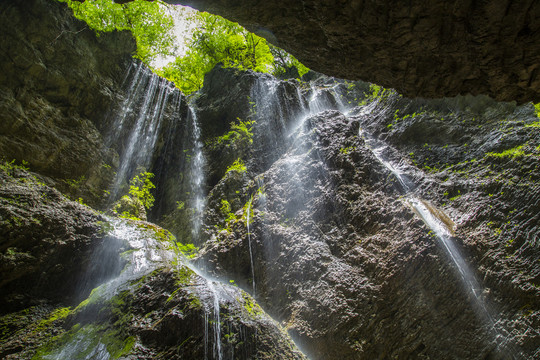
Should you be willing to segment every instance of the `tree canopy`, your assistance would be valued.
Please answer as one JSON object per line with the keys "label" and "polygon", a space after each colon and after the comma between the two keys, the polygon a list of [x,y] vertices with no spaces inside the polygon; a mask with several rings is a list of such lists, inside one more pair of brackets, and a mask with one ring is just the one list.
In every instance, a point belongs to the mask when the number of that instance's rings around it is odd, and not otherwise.
{"label": "tree canopy", "polygon": [[81,2],[70,0],[57,0],[67,3],[73,10],[75,16],[87,23],[89,27],[98,32],[110,32],[116,30],[130,30],[137,41],[137,52],[136,56],[148,65],[159,56],[165,56],[171,54],[174,48],[175,39],[171,33],[174,24],[173,19],[166,11],[166,7],[158,1],[135,0],[124,4],[118,4],[110,0],[88,0]]}
{"label": "tree canopy", "polygon": [[[291,73],[290,69],[297,69],[293,73],[300,76],[309,70],[285,51],[270,44],[263,38],[251,33],[236,23],[231,22],[218,16],[202,12],[185,15],[181,21],[197,25],[186,43],[187,52],[156,72],[160,75],[175,83],[178,88],[187,95],[203,87],[204,75],[218,64],[243,70],[249,69],[259,72],[271,73],[278,76]],[[98,32],[108,32],[116,30],[128,30],[132,32],[137,42],[137,57],[150,66],[158,58],[174,54],[175,44],[178,41],[173,34],[174,20],[166,11],[168,5],[159,1],[136,0],[123,4],[118,4],[110,0],[87,0],[83,2],[72,0],[57,0],[67,3],[73,10],[76,17],[87,22],[90,27]]]}
{"label": "tree canopy", "polygon": [[160,71],[161,75],[175,83],[184,93],[188,94],[201,88],[204,80],[204,75],[210,71],[216,64],[221,63],[226,67],[232,67],[244,70],[249,69],[259,72],[273,73],[278,74],[285,73],[287,68],[294,66],[298,68],[300,75],[308,71],[306,67],[299,63],[296,59],[286,52],[271,45],[263,38],[249,32],[239,25],[215,15],[199,12],[188,20],[196,22],[198,26],[188,41],[188,50],[184,56],[177,57],[175,61],[166,66]]}

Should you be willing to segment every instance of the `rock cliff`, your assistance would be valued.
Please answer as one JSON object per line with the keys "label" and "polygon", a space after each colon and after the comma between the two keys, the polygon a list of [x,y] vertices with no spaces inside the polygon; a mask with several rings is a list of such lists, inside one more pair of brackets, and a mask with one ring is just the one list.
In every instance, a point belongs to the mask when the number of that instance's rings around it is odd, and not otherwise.
{"label": "rock cliff", "polygon": [[333,76],[367,81],[391,88],[406,96],[435,98],[471,94],[484,94],[501,101],[540,102],[540,77],[537,72],[540,61],[540,4],[533,0],[514,2],[504,0],[490,1],[431,1],[427,2],[371,1],[354,0],[264,1],[168,0],[167,3],[180,3],[223,16],[242,25],[288,51],[312,69]]}
{"label": "rock cliff", "polygon": [[[540,124],[533,106],[496,102],[486,97],[465,96],[435,100],[411,99],[377,86],[311,74],[311,81],[279,80],[268,75],[217,67],[207,75],[204,88],[189,101],[169,84],[129,57],[133,42],[127,35],[116,33],[96,37],[56,2],[9,0],[0,4],[3,30],[0,84],[2,116],[0,183],[0,357],[9,359],[99,357],[134,359],[305,359],[298,346],[312,359],[424,358],[429,359],[535,359],[540,347],[539,239],[540,189]],[[148,218],[160,224],[109,217],[81,203],[83,199],[94,207],[105,207],[111,199],[125,193],[127,182],[142,167],[154,173],[156,205]]]}
{"label": "rock cliff", "polygon": [[1,4],[1,17],[0,64],[2,71],[0,78],[0,152],[5,160],[27,161],[32,169],[49,178],[50,183],[77,198],[81,196],[94,205],[99,204],[113,174],[112,170],[104,165],[114,164],[115,153],[103,148],[102,122],[106,113],[118,96],[121,82],[136,46],[132,37],[126,33],[105,34],[97,38],[84,22],[74,20],[70,10],[62,4],[42,1],[8,1]]}
{"label": "rock cliff", "polygon": [[[179,92],[130,58],[134,43],[126,33],[102,34],[99,38],[73,17],[63,4],[47,0],[23,1],[12,0],[1,3],[2,31],[1,79],[2,132],[0,138],[0,274],[0,357],[7,359],[79,358],[89,357],[153,359],[248,358],[273,359],[282,356],[293,359],[305,359],[281,327],[262,310],[251,296],[233,285],[214,282],[193,269],[178,249],[175,239],[167,231],[149,223],[111,218],[83,204],[83,200],[100,209],[109,202],[107,192],[121,189],[140,165],[156,173],[157,197],[156,214],[164,214],[173,204],[183,177],[178,175],[187,156],[181,146],[190,149],[193,145],[187,103]],[[64,194],[80,199],[71,202]]]}
{"label": "rock cliff", "polygon": [[[361,84],[318,83],[310,88],[294,82],[283,82],[224,69],[211,76],[202,94],[212,93],[212,86],[221,89],[232,83],[234,99],[245,99],[235,113],[254,118],[253,144],[241,149],[225,148],[217,157],[211,148],[208,153],[209,167],[223,176],[208,194],[205,220],[207,241],[198,260],[219,276],[231,278],[254,293],[262,306],[283,323],[313,359],[417,358],[528,358],[536,352],[540,339],[531,333],[538,323],[538,273],[537,258],[540,157],[538,119],[532,106],[517,107],[481,97],[465,97],[435,101],[409,100],[391,91],[373,88],[371,93]],[[444,222],[459,256],[464,258],[464,271],[434,229],[426,225],[413,199],[421,199],[422,206]],[[340,85],[345,92],[341,102],[354,106],[344,115],[338,111],[314,112],[305,109],[340,108],[321,93],[339,94]],[[248,170],[224,172],[223,160],[229,164],[238,156],[243,156]],[[381,155],[369,143],[372,136],[387,143]],[[273,92],[256,97],[257,82],[264,82]],[[380,155],[399,169],[406,184],[380,160]],[[244,84],[251,84],[250,92],[238,93]],[[206,111],[203,107],[199,118],[204,125]],[[257,107],[256,113],[249,114],[249,105]]]}

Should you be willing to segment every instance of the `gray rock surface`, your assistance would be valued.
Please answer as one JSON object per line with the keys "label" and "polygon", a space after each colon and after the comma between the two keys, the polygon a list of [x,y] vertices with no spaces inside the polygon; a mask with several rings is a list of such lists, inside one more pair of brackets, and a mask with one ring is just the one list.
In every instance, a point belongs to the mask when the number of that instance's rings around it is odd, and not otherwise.
{"label": "gray rock surface", "polygon": [[123,78],[136,46],[130,33],[110,33],[97,37],[84,22],[75,19],[66,5],[53,1],[33,0],[29,1],[11,0],[0,3],[0,30],[3,34],[0,43],[0,153],[4,160],[28,161],[30,169],[50,178],[56,187],[75,198],[82,197],[94,206],[99,205],[114,174],[115,153],[104,148],[102,133],[107,112],[117,99]]}
{"label": "gray rock surface", "polygon": [[10,169],[3,167],[0,171],[0,239],[1,259],[0,306],[3,314],[45,302],[61,302],[72,304],[77,301],[78,281],[86,271],[94,246],[104,241],[98,222],[104,220],[100,215],[79,203],[68,200],[56,190],[45,185],[27,171],[16,168]]}
{"label": "gray rock surface", "polygon": [[[469,97],[431,101],[406,99],[392,92],[382,90],[377,96],[356,99],[362,104],[346,117],[336,111],[322,112],[307,118],[299,128],[281,139],[281,147],[267,141],[276,134],[266,130],[277,118],[276,111],[258,109],[254,140],[245,159],[248,169],[244,174],[227,173],[209,192],[205,217],[205,245],[197,262],[219,276],[231,279],[253,294],[262,307],[283,323],[312,359],[416,358],[530,358],[538,348],[540,339],[534,330],[539,322],[537,228],[539,179],[538,120],[531,106],[518,107],[482,98]],[[359,126],[391,144],[386,156],[404,169],[415,184],[414,194],[448,214],[455,223],[455,242],[482,285],[481,307],[469,292],[445,247],[409,205],[395,176],[374,156],[359,132]],[[522,145],[523,154],[514,157],[491,155]],[[222,210],[223,199],[229,202],[233,218]],[[269,167],[261,167],[260,159],[275,158]],[[281,102],[282,110],[297,105]]]}

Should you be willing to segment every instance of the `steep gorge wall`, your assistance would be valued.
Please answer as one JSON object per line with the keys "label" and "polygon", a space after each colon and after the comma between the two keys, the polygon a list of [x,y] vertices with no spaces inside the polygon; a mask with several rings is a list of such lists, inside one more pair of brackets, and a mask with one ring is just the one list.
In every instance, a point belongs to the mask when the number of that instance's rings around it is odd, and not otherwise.
{"label": "steep gorge wall", "polygon": [[309,67],[319,72],[342,78],[363,80],[391,88],[408,97],[438,98],[463,94],[484,94],[500,101],[540,102],[540,3],[533,0],[515,2],[506,0],[488,1],[386,1],[364,0],[251,1],[225,0],[167,0],[168,3],[180,3],[223,16],[237,22],[290,52]]}
{"label": "steep gorge wall", "polygon": [[121,94],[122,80],[132,60],[131,55],[135,49],[135,42],[129,33],[110,33],[97,37],[84,23],[73,18],[71,11],[65,5],[52,1],[15,1],[3,1],[0,5],[0,30],[2,34],[0,46],[0,154],[5,161],[26,162],[31,169],[46,177],[57,187],[75,197],[83,196],[90,204],[98,206],[115,172],[109,167],[117,162],[117,154],[103,147],[103,132],[107,125],[103,121],[107,112]]}
{"label": "steep gorge wall", "polygon": [[[195,102],[206,158],[206,208],[196,262],[227,282],[231,280],[254,295],[258,302],[287,328],[314,359],[398,357],[451,358],[529,358],[537,355],[540,339],[536,331],[540,321],[538,254],[539,168],[540,145],[538,121],[531,106],[518,107],[482,98],[461,98],[436,101],[411,100],[386,91],[374,96],[366,85],[322,78],[310,85],[237,70],[215,68]],[[127,51],[112,50],[120,56],[112,60],[94,36],[89,33],[75,46],[66,41],[66,55],[49,48],[50,38],[41,39],[31,25],[39,24],[42,12],[70,29],[80,23],[61,16],[66,10],[59,4],[37,0],[31,4],[36,11],[16,40],[7,42],[13,55],[26,48],[30,55],[50,54],[32,64],[45,64],[46,72],[6,72],[3,87],[6,125],[2,153],[8,159],[24,160],[59,188],[86,166],[104,168],[127,147],[129,128],[109,155],[102,153],[108,110],[128,97],[120,87],[130,63]],[[79,274],[88,263],[90,247],[104,241],[97,222],[104,219],[79,203],[71,202],[18,169],[9,174],[2,169],[1,211],[3,295],[3,311],[39,305],[1,318],[2,340],[0,356],[34,352],[46,338],[45,331],[35,331],[37,322],[49,319],[53,306],[71,304],[72,274]],[[142,358],[202,357],[205,326],[215,326],[215,320],[206,323],[214,291],[201,277],[184,268],[178,276],[165,267],[142,279],[111,308],[105,307],[104,324],[112,327],[119,320],[125,336],[134,336],[138,341],[132,355]],[[402,164],[416,184],[416,194],[451,216],[455,223],[455,241],[483,285],[482,297],[493,309],[498,324],[494,332],[462,282],[448,254],[406,201],[395,177],[375,156],[358,130],[362,128],[392,145],[391,158]],[[303,358],[261,313],[247,294],[235,289],[219,309],[229,322],[231,332],[220,334],[230,352],[245,344],[242,357],[278,358],[286,350],[291,357]],[[190,132],[185,98],[179,96],[181,127],[163,126],[173,133],[157,137],[153,171],[158,175],[178,172],[177,164],[192,161],[193,144],[182,135]],[[255,121],[252,141],[215,143],[237,118]],[[189,192],[189,181],[179,188],[167,175],[158,182],[158,202],[167,201],[155,216],[170,212],[175,200],[174,191]],[[3,2],[5,19],[16,23],[9,34],[22,27],[27,2]],[[76,312],[47,329],[63,333],[81,314]],[[179,215],[185,242],[191,235],[189,208]],[[226,171],[237,157],[244,159],[247,171]],[[40,162],[39,153],[25,149],[51,149],[51,162]],[[350,101],[362,105],[345,116],[337,110]],[[65,282],[65,298],[50,290],[56,282]],[[76,54],[74,73],[62,61]],[[176,120],[174,107],[164,109],[167,121]],[[6,60],[2,66],[9,70],[24,62]],[[312,99],[318,100],[309,118],[303,119]],[[204,306],[192,298],[194,288],[199,289]],[[111,181],[113,169],[96,177]],[[48,280],[36,288],[31,286],[35,279]],[[109,46],[123,49],[124,39]],[[262,329],[272,336],[257,339]],[[223,200],[229,201],[230,210],[223,211]],[[98,312],[92,305],[82,313]],[[141,227],[161,231],[145,222]],[[65,134],[60,147],[57,133]],[[41,128],[40,137],[29,131]],[[248,329],[248,342],[240,329]],[[127,323],[118,313],[131,316]]]}
{"label": "steep gorge wall", "polygon": [[[484,97],[464,97],[434,101],[412,100],[387,91],[373,97],[362,84],[341,84],[350,91],[343,101],[363,104],[345,116],[336,110],[317,113],[301,123],[302,109],[314,95],[334,91],[335,83],[318,82],[311,88],[293,81],[278,81],[269,77],[223,69],[214,69],[197,103],[202,127],[211,138],[228,132],[213,123],[225,124],[237,117],[254,119],[253,145],[228,144],[215,153],[209,145],[207,154],[211,177],[204,224],[202,251],[197,261],[223,279],[231,279],[255,294],[262,307],[284,324],[312,359],[418,358],[523,359],[534,357],[540,343],[536,328],[539,322],[538,268],[540,152],[540,133],[533,107],[499,103]],[[442,243],[408,203],[396,178],[373,154],[358,127],[392,144],[386,155],[402,168],[415,185],[412,192],[453,219],[454,241],[482,285],[479,296],[486,305],[478,305]],[[246,172],[225,170],[238,156],[245,160]],[[260,82],[273,92],[256,94]],[[231,207],[224,212],[224,200]],[[329,108],[340,108],[330,101]],[[522,152],[511,155],[517,147]]]}
{"label": "steep gorge wall", "polygon": [[[3,35],[0,44],[0,210],[0,359],[88,358],[199,359],[206,357],[274,359],[283,356],[289,359],[305,359],[291,340],[248,294],[231,285],[214,283],[187,266],[182,256],[174,251],[176,243],[167,231],[147,222],[112,218],[93,210],[104,203],[104,193],[124,170],[123,163],[128,165],[119,182],[124,184],[140,164],[155,172],[157,214],[165,211],[178,192],[189,190],[178,186],[173,177],[181,179],[182,164],[193,145],[186,99],[165,80],[158,77],[130,57],[135,43],[127,33],[103,34],[99,37],[74,18],[64,5],[52,0],[14,1],[0,3],[0,27]],[[156,127],[152,133],[141,131],[145,140],[152,134],[151,142],[133,142],[140,127]],[[82,196],[94,209],[65,197],[56,188],[73,197]],[[145,156],[128,157],[132,153]]]}

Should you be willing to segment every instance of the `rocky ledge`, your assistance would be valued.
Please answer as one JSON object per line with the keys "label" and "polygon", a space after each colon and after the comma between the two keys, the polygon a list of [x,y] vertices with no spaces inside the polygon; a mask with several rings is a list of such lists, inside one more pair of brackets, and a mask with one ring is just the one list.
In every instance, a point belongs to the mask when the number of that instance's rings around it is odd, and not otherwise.
{"label": "rocky ledge", "polygon": [[336,0],[283,1],[193,0],[166,0],[170,3],[180,3],[223,16],[244,26],[290,52],[309,67],[325,74],[347,79],[367,81],[391,88],[408,97],[438,98],[470,93],[488,95],[500,101],[540,102],[540,78],[539,74],[540,52],[540,3],[533,0],[510,2],[505,0],[487,1],[443,1],[415,2]]}

